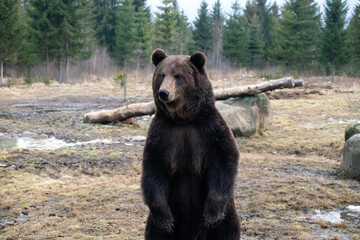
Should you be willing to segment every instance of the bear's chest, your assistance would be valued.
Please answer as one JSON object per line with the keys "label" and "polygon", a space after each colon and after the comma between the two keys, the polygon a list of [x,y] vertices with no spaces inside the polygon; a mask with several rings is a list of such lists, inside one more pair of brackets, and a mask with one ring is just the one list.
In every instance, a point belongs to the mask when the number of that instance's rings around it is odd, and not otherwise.
{"label": "bear's chest", "polygon": [[181,171],[189,171],[197,173],[200,173],[203,167],[205,152],[206,139],[205,138],[199,129],[195,126],[189,125],[191,126],[176,126],[172,127],[165,132],[167,133],[164,140],[168,143],[166,148],[164,152],[166,155],[166,159],[168,159],[171,170],[174,171],[178,170]]}

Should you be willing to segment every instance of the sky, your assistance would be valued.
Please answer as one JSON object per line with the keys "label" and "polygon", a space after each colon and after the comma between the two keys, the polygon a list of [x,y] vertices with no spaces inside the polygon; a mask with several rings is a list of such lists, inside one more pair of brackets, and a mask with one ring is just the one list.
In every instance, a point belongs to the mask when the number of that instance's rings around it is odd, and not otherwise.
{"label": "sky", "polygon": [[[201,0],[178,0],[180,10],[183,9],[190,22],[192,22],[196,19],[198,8],[199,10]],[[231,11],[231,6],[234,1],[235,0],[221,0],[220,3],[221,1],[222,8],[225,13],[230,13]],[[147,4],[151,6],[151,9],[153,13],[159,10],[156,7],[161,5],[161,0],[147,0]],[[360,0],[347,0],[348,7],[349,9],[348,14],[348,18],[350,18],[353,12],[354,6],[358,3],[360,3]],[[316,1],[321,8],[322,13],[323,11],[323,5],[325,4],[326,0],[316,0]],[[212,8],[215,2],[215,0],[206,0],[209,6],[209,9],[213,9]],[[278,4],[281,8],[286,0],[276,0],[277,4]],[[242,8],[245,8],[246,0],[239,0],[240,4]],[[268,3],[273,3],[275,0],[269,0]]]}

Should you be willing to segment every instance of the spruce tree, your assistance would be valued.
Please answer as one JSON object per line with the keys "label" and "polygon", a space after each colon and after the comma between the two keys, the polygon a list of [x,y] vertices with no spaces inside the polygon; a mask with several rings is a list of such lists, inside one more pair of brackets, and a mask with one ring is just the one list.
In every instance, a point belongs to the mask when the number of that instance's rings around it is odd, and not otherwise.
{"label": "spruce tree", "polygon": [[251,24],[248,29],[249,39],[248,49],[250,57],[250,65],[253,67],[260,67],[263,65],[263,61],[264,61],[262,53],[263,53],[262,49],[263,45],[260,39],[259,34],[259,30],[260,28],[258,24]]}
{"label": "spruce tree", "polygon": [[320,30],[321,30],[319,9],[314,0],[289,0],[283,7],[282,15],[275,27],[273,34],[273,41],[272,48],[270,52],[272,62],[284,65],[293,69],[302,70],[308,69],[318,56],[319,49],[318,48],[320,36]]}
{"label": "spruce tree", "polygon": [[135,8],[135,11],[138,12],[143,11],[145,9],[149,10],[150,9],[146,7],[146,0],[133,0],[133,4]]}
{"label": "spruce tree", "polygon": [[19,46],[21,42],[21,37],[19,25],[20,23],[20,0],[0,0],[0,23],[1,21],[0,28],[0,85],[3,86],[3,77],[4,61],[15,61],[17,57]]}
{"label": "spruce tree", "polygon": [[347,9],[345,1],[339,0],[326,0],[325,11],[325,25],[323,33],[322,46],[322,57],[326,63],[330,63],[332,67],[332,76],[335,77],[335,70],[339,68],[345,64],[346,57],[346,36],[345,23],[346,19]]}
{"label": "spruce tree", "polygon": [[28,0],[25,1],[23,0],[21,4],[20,11],[20,29],[21,29],[19,38],[20,37],[21,39],[20,48],[18,52],[17,59],[17,66],[25,69],[30,65],[39,62],[37,55],[37,48],[34,41],[33,35],[34,35],[31,30],[31,20],[27,13],[27,9],[31,8],[30,7],[30,4]]}
{"label": "spruce tree", "polygon": [[197,16],[195,21],[194,22],[194,26],[195,28],[193,32],[194,47],[197,51],[201,51],[208,55],[209,54],[210,54],[213,48],[212,29],[211,17],[208,12],[208,7],[207,3],[203,0],[201,3],[200,8],[198,11],[198,16]]}
{"label": "spruce tree", "polygon": [[232,14],[228,18],[225,23],[223,31],[223,43],[222,48],[224,57],[237,65],[235,66],[245,66],[249,63],[248,42],[248,38],[245,26],[246,25],[246,21],[245,17],[241,13],[241,9],[238,0],[236,0],[232,6]]}
{"label": "spruce tree", "polygon": [[178,13],[176,12],[173,4],[174,0],[162,0],[162,6],[158,6],[159,12],[155,13],[156,17],[155,21],[154,36],[154,44],[156,48],[160,48],[164,49],[166,53],[172,54],[176,53],[176,45],[178,33],[177,22]]}
{"label": "spruce tree", "polygon": [[51,17],[54,10],[55,6],[53,1],[41,0],[30,0],[30,7],[27,8],[27,12],[29,19],[30,32],[32,37],[32,40],[35,46],[35,53],[40,61],[45,60],[46,64],[46,70],[48,76],[49,74],[49,65],[51,57],[50,54],[54,47],[53,42],[57,40],[53,34],[54,28]]}
{"label": "spruce tree", "polygon": [[262,38],[262,31],[261,33],[262,25],[262,17],[260,13],[258,3],[254,0],[252,1],[247,1],[245,11],[244,9],[244,14],[247,21],[246,28],[249,37],[248,46],[248,51],[250,59],[250,65],[253,67],[261,67],[265,61],[264,46],[264,41]]}
{"label": "spruce tree", "polygon": [[349,45],[348,43],[349,48],[351,64],[352,66],[355,70],[355,74],[360,75],[360,4],[357,4],[355,8],[353,15],[352,15],[348,29],[349,35]]}
{"label": "spruce tree", "polygon": [[51,34],[56,40],[54,43],[55,47],[51,52],[58,62],[59,72],[59,76],[58,78],[60,82],[64,81],[63,74],[61,70],[61,63],[64,62],[66,69],[66,79],[68,82],[70,78],[69,65],[71,60],[76,62],[76,61],[89,58],[93,52],[89,47],[90,43],[87,29],[84,25],[88,8],[88,0],[55,0],[54,3],[56,6],[53,10],[51,17],[52,25],[55,27]]}
{"label": "spruce tree", "polygon": [[268,57],[268,51],[269,47],[271,44],[271,38],[270,33],[272,28],[271,13],[271,7],[267,4],[267,0],[258,0],[256,1],[257,7],[257,14],[259,17],[259,22],[260,40],[264,43],[262,44],[263,48],[262,51],[263,55],[262,57],[262,61],[266,61]]}
{"label": "spruce tree", "polygon": [[115,55],[117,60],[123,67],[126,63],[130,62],[134,49],[135,43],[134,44],[133,30],[135,22],[135,8],[133,4],[132,5],[132,0],[122,0],[121,4],[118,9],[119,11],[119,15],[115,33],[116,33],[115,42]]}
{"label": "spruce tree", "polygon": [[132,34],[134,45],[134,49],[133,53],[134,57],[134,60],[136,64],[136,68],[138,69],[142,66],[148,64],[149,60],[148,60],[152,50],[151,42],[152,38],[152,27],[150,11],[149,7],[146,7],[142,5],[136,6],[135,4],[135,11],[134,22],[132,30]]}
{"label": "spruce tree", "polygon": [[274,20],[272,19],[278,19],[280,17],[279,12],[279,8],[275,0],[273,4],[270,8],[270,15],[273,22]]}
{"label": "spruce tree", "polygon": [[175,37],[176,39],[175,44],[174,42],[175,48],[175,53],[180,55],[189,52],[188,46],[190,41],[191,41],[191,28],[190,30],[188,19],[184,12],[184,11],[179,9],[178,1],[174,0],[173,3],[174,11],[176,15],[177,24],[176,25],[177,32]]}
{"label": "spruce tree", "polygon": [[217,0],[214,5],[213,8],[211,15],[213,28],[212,27],[213,45],[213,51],[211,57],[211,61],[214,66],[219,66],[219,65],[221,61],[222,43],[222,37],[223,39],[222,32],[224,21],[224,17],[222,11],[220,0]]}
{"label": "spruce tree", "polygon": [[93,10],[94,30],[96,39],[98,44],[103,47],[106,47],[111,56],[114,56],[115,49],[115,40],[116,36],[115,29],[117,24],[118,18],[118,8],[120,4],[119,1],[121,0],[93,0]]}

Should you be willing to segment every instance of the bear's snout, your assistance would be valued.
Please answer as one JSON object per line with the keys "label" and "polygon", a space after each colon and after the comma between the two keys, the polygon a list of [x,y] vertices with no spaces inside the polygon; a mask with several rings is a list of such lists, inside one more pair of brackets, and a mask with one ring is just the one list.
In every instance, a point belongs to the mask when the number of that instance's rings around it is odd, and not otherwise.
{"label": "bear's snout", "polygon": [[164,89],[160,89],[158,93],[160,100],[165,101],[163,102],[167,102],[169,99],[169,93],[168,91]]}

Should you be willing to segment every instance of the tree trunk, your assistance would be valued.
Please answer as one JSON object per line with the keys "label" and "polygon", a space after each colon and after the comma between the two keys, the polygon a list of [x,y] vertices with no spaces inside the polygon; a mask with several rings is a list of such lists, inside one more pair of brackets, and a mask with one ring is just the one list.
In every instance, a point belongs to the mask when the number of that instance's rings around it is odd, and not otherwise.
{"label": "tree trunk", "polygon": [[127,93],[126,78],[126,71],[124,74],[124,85],[123,83],[124,89],[124,102],[127,102]]}
{"label": "tree trunk", "polygon": [[0,81],[0,86],[3,86],[4,85],[3,78],[3,60],[1,60],[1,62],[0,66],[1,64],[0,69],[1,74]]}
{"label": "tree trunk", "polygon": [[69,63],[68,54],[67,54],[69,47],[69,43],[67,39],[66,42],[66,54],[65,58],[66,64],[66,73],[67,81],[68,83],[70,78],[69,73]]}
{"label": "tree trunk", "polygon": [[49,63],[49,55],[48,51],[48,47],[47,43],[45,47],[46,57],[46,72],[47,76],[50,76]]}
{"label": "tree trunk", "polygon": [[332,81],[336,80],[335,79],[335,63],[333,63],[332,66]]}
{"label": "tree trunk", "polygon": [[126,120],[128,118],[137,116],[150,115],[154,113],[155,111],[155,105],[153,101],[152,102],[144,103],[132,104],[127,107],[123,107],[118,109],[112,110],[107,110],[85,114],[84,119],[83,119],[85,123],[99,123],[103,124],[110,123],[114,123],[120,121]]}
{"label": "tree trunk", "polygon": [[63,79],[61,65],[61,59],[59,59],[58,64],[59,77],[59,81],[60,83],[63,82]]}
{"label": "tree trunk", "polygon": [[[97,112],[91,112],[84,115],[83,120],[86,123],[100,123],[102,124],[113,123],[126,120],[127,118],[146,115],[150,115],[155,113],[155,105],[153,101],[153,102],[132,104],[128,106],[112,110],[105,110]],[[262,92],[271,91],[276,89],[289,88],[304,86],[304,82],[301,80],[294,80],[292,76],[276,80],[271,80],[267,82],[255,85],[250,85],[231,88],[220,90],[214,92],[215,98],[217,100],[224,100],[233,97],[240,97],[248,95],[254,95]]]}
{"label": "tree trunk", "polygon": [[270,81],[254,85],[250,85],[237,87],[214,91],[216,101],[217,100],[225,100],[229,98],[236,97],[240,97],[248,95],[254,95],[262,92],[271,91],[278,89],[287,88],[292,88],[301,86],[305,86],[302,80],[294,80],[293,77],[286,77],[281,79],[275,80],[270,80]]}
{"label": "tree trunk", "polygon": [[96,68],[96,64],[98,51],[96,47],[94,54],[93,67],[92,75],[93,74],[95,74]]}

